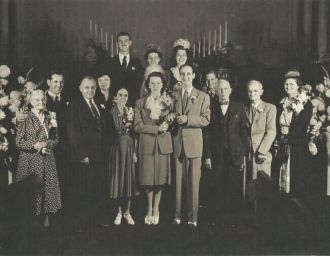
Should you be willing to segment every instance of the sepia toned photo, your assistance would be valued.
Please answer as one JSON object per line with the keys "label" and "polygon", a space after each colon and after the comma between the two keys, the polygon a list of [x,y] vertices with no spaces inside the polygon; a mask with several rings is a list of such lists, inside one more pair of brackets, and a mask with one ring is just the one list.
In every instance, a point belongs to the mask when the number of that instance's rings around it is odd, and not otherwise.
{"label": "sepia toned photo", "polygon": [[330,253],[330,1],[326,0],[0,0],[0,255],[326,255]]}

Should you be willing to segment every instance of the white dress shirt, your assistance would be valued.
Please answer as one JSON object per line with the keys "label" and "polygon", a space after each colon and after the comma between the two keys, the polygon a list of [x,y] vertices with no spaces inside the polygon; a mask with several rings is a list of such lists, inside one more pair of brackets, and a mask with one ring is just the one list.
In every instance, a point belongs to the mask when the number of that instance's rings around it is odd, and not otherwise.
{"label": "white dress shirt", "polygon": [[117,54],[119,55],[119,60],[121,65],[122,65],[124,56],[126,56],[127,65],[127,67],[130,61],[130,55],[128,54],[125,55],[121,53]]}
{"label": "white dress shirt", "polygon": [[[91,99],[97,111],[99,116],[100,116],[100,112],[96,104],[95,103],[94,99]],[[91,100],[89,99],[84,98],[90,108],[90,109],[93,114],[92,108],[91,110],[91,105],[89,101]]]}

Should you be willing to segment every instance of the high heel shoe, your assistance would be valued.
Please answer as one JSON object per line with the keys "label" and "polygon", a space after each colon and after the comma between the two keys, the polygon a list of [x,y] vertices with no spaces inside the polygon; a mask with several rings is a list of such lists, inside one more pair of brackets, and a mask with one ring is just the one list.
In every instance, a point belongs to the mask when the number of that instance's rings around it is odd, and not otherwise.
{"label": "high heel shoe", "polygon": [[152,216],[150,216],[146,215],[144,221],[146,226],[147,225],[151,225],[152,223]]}
{"label": "high heel shoe", "polygon": [[156,216],[152,216],[152,224],[154,225],[158,225],[159,223],[159,211],[158,214]]}

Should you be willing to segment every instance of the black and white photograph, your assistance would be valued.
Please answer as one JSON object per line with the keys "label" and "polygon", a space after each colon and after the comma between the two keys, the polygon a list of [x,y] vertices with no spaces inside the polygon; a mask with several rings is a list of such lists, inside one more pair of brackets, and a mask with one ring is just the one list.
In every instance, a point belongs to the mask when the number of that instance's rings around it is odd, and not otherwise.
{"label": "black and white photograph", "polygon": [[281,255],[330,255],[330,0],[0,0],[0,255]]}

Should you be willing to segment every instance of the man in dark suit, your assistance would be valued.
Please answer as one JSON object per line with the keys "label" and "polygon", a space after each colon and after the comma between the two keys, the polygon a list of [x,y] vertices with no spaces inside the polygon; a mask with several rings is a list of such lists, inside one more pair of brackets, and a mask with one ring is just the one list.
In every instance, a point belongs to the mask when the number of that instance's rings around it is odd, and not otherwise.
{"label": "man in dark suit", "polygon": [[64,204],[67,202],[68,176],[67,174],[69,170],[68,166],[69,162],[68,153],[69,155],[68,146],[68,140],[66,128],[66,121],[65,117],[67,112],[69,102],[67,96],[63,95],[64,83],[64,77],[62,72],[58,70],[53,70],[49,72],[47,79],[48,90],[46,90],[47,104],[46,106],[48,110],[56,113],[57,125],[58,123],[59,143],[55,150],[55,155],[56,165],[59,177],[63,202]]}
{"label": "man in dark suit", "polygon": [[112,80],[111,95],[115,95],[119,88],[127,88],[129,95],[129,105],[135,105],[135,101],[139,98],[139,92],[143,79],[143,75],[141,63],[138,59],[131,56],[130,51],[132,44],[131,36],[126,32],[120,32],[117,36],[117,41],[119,52],[119,54],[115,56],[110,60],[110,64],[107,64],[107,68],[110,68],[112,75]]}
{"label": "man in dark suit", "polygon": [[104,120],[99,107],[95,103],[94,99],[96,88],[96,82],[94,78],[87,76],[82,79],[79,89],[81,93],[70,105],[68,113],[68,132],[70,144],[71,158],[74,168],[73,172],[74,202],[73,202],[76,219],[78,226],[92,224],[91,221],[98,211],[99,204],[102,200],[102,183],[105,179],[102,160],[104,159],[102,151],[102,141],[104,129]]}
{"label": "man in dark suit", "polygon": [[205,145],[204,149],[205,165],[208,168],[213,170],[214,183],[211,192],[213,197],[212,210],[217,217],[217,211],[222,208],[233,210],[237,210],[242,202],[243,174],[244,162],[244,158],[247,142],[247,133],[245,125],[246,121],[246,117],[243,104],[230,100],[230,96],[232,92],[231,84],[228,81],[220,79],[215,89],[217,95],[219,100],[213,102],[210,125],[204,131],[204,141]]}

